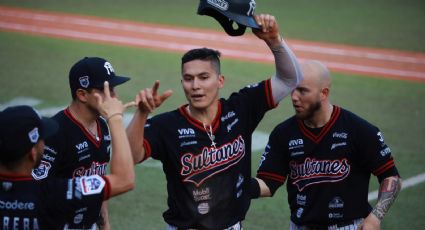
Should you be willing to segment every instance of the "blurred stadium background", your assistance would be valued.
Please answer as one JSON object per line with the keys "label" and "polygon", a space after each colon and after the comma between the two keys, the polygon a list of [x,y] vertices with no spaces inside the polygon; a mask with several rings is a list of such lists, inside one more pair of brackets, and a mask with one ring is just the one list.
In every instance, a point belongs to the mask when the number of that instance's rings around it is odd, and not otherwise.
{"label": "blurred stadium background", "polygon": [[[161,89],[173,89],[174,94],[155,114],[173,109],[186,102],[180,87],[180,57],[182,53],[61,39],[0,30],[0,107],[15,103],[26,102],[47,113],[65,107],[70,101],[68,86],[68,72],[71,65],[84,56],[100,56],[110,60],[118,74],[132,77],[131,83],[118,87],[117,91],[123,101],[131,101],[139,89],[150,86],[156,78],[161,80]],[[284,37],[290,39],[409,51],[423,54],[425,50],[425,2],[421,0],[392,0],[358,1],[324,0],[320,1],[298,0],[257,0],[257,13],[270,13],[277,17]],[[425,125],[422,121],[425,117],[425,82],[388,79],[333,72],[334,81],[331,99],[334,103],[353,111],[378,126],[385,135],[386,141],[392,150],[402,177],[406,179],[425,173]],[[221,28],[212,18],[196,15],[198,0],[176,0],[172,1],[158,0],[124,0],[120,1],[104,0],[83,1],[79,0],[18,0],[0,0],[0,6],[11,6],[29,9],[85,15],[156,24],[208,29],[221,32]],[[151,160],[137,166],[137,185],[136,190],[110,201],[110,216],[113,229],[165,229],[162,213],[166,208],[166,188],[165,179],[159,163]],[[421,183],[401,191],[399,197],[382,224],[382,229],[422,229],[425,224],[424,214],[425,210],[425,184]],[[289,217],[286,195],[283,186],[273,198],[254,200],[244,223],[244,229],[287,229]],[[250,83],[262,80],[275,72],[272,64],[225,59],[223,63],[223,72],[226,77],[226,85],[222,92],[223,97]],[[276,124],[292,115],[293,111],[287,99],[275,110],[267,114],[257,129],[258,133],[269,133]],[[253,175],[258,166],[261,149],[253,153]],[[370,191],[377,189],[376,179],[372,177]]]}

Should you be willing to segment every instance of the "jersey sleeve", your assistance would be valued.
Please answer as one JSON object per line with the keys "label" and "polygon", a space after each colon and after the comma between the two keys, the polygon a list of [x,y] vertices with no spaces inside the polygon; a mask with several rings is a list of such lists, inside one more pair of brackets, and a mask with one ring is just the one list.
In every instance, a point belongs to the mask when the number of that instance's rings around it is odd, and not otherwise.
{"label": "jersey sleeve", "polygon": [[288,166],[288,158],[286,153],[285,155],[285,147],[282,142],[284,142],[279,138],[281,134],[277,128],[270,134],[268,143],[263,154],[261,158],[259,167],[257,171],[257,177],[263,180],[269,188],[272,194],[282,185],[283,185],[287,177],[289,169]]}
{"label": "jersey sleeve", "polygon": [[64,138],[62,136],[59,131],[57,134],[52,136],[45,140],[45,145],[44,150],[40,164],[37,168],[33,169],[32,174],[33,178],[37,180],[45,179],[49,176],[55,176],[60,166],[60,162],[65,154],[63,152],[61,148],[64,144],[63,142]]}
{"label": "jersey sleeve", "polygon": [[253,131],[261,120],[266,112],[271,109],[275,108],[277,105],[274,101],[271,90],[271,80],[267,78],[267,80],[247,86],[243,88],[238,92],[232,94],[229,98],[229,102],[242,106],[244,114],[249,115],[250,126]]}
{"label": "jersey sleeve", "polygon": [[149,157],[151,157],[155,159],[159,159],[160,157],[159,153],[160,151],[160,124],[157,122],[158,118],[154,117],[147,120],[144,129],[144,135],[143,146],[145,151],[145,155],[143,160],[145,160]]}
{"label": "jersey sleeve", "polygon": [[392,156],[391,150],[385,142],[384,137],[381,131],[376,127],[364,121],[357,125],[356,140],[355,139],[356,147],[359,151],[360,155],[360,160],[365,167],[376,176],[378,177],[379,182],[386,178],[390,176],[399,176],[398,172],[395,165],[395,162]]}
{"label": "jersey sleeve", "polygon": [[58,179],[54,178],[46,180],[43,197],[46,199],[43,203],[47,205],[48,215],[52,218],[49,222],[56,222],[55,226],[67,226],[70,228],[77,228],[83,226],[92,226],[98,219],[101,207],[103,201],[109,198],[110,185],[106,177],[102,177],[98,175],[91,175],[93,176],[79,177],[72,179]]}

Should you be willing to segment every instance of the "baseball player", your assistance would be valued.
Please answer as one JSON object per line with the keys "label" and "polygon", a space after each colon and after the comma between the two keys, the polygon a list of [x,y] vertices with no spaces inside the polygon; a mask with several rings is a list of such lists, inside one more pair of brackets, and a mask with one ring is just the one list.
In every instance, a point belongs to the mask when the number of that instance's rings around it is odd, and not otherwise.
{"label": "baseball player", "polygon": [[[271,134],[260,164],[257,174],[258,181],[257,188],[258,195],[265,196],[272,196],[279,187],[286,181],[291,217],[290,230],[324,229],[361,229],[380,229],[380,223],[395,199],[401,187],[401,181],[392,156],[390,149],[384,141],[384,137],[378,128],[352,113],[329,102],[329,98],[331,83],[330,73],[324,65],[316,61],[309,61],[301,64],[304,75],[304,79],[301,83],[291,94],[295,115],[277,126]],[[377,177],[380,183],[378,201],[374,208],[368,204],[368,188],[371,172]]]}
{"label": "baseball player", "polygon": [[[51,176],[66,178],[70,178],[94,175],[105,175],[110,158],[111,142],[111,138],[106,120],[100,116],[100,112],[96,107],[95,94],[102,90],[104,80],[109,82],[112,97],[116,97],[114,87],[129,80],[127,77],[116,76],[114,69],[110,63],[103,58],[95,57],[85,57],[73,65],[69,73],[69,82],[73,101],[69,106],[52,117],[59,125],[59,129],[57,134],[47,139],[45,149],[40,166],[34,170],[32,175],[36,179],[41,179]],[[107,203],[105,202],[99,224],[104,229],[109,229],[109,225],[107,207]],[[76,212],[75,216],[81,215],[81,212]]]}
{"label": "baseball player", "polygon": [[122,116],[125,106],[115,98],[111,97],[106,83],[104,93],[100,92],[93,93],[98,105],[93,104],[106,120],[110,128],[113,153],[111,163],[111,175],[87,175],[70,179],[50,177],[44,180],[37,181],[31,177],[31,170],[40,163],[44,149],[44,139],[53,135],[58,128],[58,124],[54,120],[40,117],[37,112],[28,106],[9,107],[0,113],[0,229],[23,229],[27,230],[46,229],[75,229],[78,223],[78,229],[94,229],[92,224],[97,220],[102,201],[130,190],[134,187],[134,173],[133,162],[128,141],[123,124]]}
{"label": "baseball player", "polygon": [[173,111],[155,116],[145,123],[148,114],[161,104],[164,99],[171,95],[172,91],[166,91],[163,95],[158,95],[159,81],[153,87],[141,91],[134,100],[140,105],[127,129],[128,134],[135,162],[140,162],[149,157],[160,160],[167,180],[168,202],[168,210],[162,215],[168,224],[168,229],[241,229],[241,222],[244,218],[250,204],[251,146],[251,135],[267,111],[273,108],[296,87],[302,77],[298,68],[298,64],[292,52],[281,38],[276,20],[272,15],[263,14],[256,16],[256,21],[262,26],[262,30],[253,30],[255,35],[266,42],[274,55],[277,73],[271,78],[244,88],[234,93],[227,99],[219,99],[219,91],[224,85],[224,77],[220,71],[220,52],[205,48],[190,50],[182,58],[182,86],[188,103]]}

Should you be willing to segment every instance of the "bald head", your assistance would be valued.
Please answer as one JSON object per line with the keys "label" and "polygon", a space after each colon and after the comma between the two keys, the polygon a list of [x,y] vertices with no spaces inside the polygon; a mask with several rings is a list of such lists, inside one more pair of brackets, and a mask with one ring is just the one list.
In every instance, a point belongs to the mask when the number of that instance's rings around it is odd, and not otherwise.
{"label": "bald head", "polygon": [[315,86],[319,88],[330,88],[331,86],[331,80],[330,73],[326,66],[322,63],[318,61],[314,60],[307,60],[309,61],[302,62],[300,65],[303,72],[304,80],[305,81],[307,81],[311,83]]}

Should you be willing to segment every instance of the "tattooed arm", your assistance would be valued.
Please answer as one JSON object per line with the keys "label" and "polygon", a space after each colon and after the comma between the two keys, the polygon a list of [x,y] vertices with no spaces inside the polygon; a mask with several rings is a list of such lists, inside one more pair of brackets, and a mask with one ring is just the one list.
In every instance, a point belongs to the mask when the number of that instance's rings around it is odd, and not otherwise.
{"label": "tattooed arm", "polygon": [[380,223],[391,206],[396,198],[401,188],[401,178],[397,176],[392,176],[383,180],[380,185],[378,196],[378,200],[376,206],[364,221],[360,229],[364,230],[375,229],[380,229]]}

